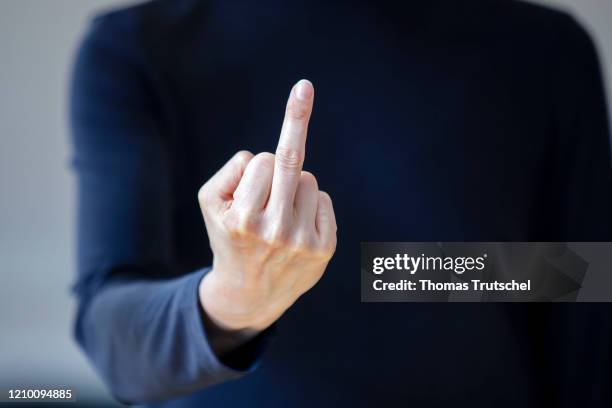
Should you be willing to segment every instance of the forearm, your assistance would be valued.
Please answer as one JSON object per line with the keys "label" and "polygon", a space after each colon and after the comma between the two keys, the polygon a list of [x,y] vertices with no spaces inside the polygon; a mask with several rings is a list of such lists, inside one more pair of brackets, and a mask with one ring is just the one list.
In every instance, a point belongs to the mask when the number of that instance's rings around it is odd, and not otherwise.
{"label": "forearm", "polygon": [[[223,363],[212,349],[210,327],[204,324],[198,294],[198,284],[206,271],[202,270],[186,276],[169,280],[141,281],[125,281],[108,284],[88,300],[82,301],[77,322],[77,339],[116,397],[125,402],[144,402],[161,400],[188,394],[213,384],[240,377],[252,367],[252,360],[235,369]],[[239,342],[233,341],[232,346],[240,346]]]}

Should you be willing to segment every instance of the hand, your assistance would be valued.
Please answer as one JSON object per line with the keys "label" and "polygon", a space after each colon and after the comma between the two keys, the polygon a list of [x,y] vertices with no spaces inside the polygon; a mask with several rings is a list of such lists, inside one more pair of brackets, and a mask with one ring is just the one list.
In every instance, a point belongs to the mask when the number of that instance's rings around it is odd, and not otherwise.
{"label": "hand", "polygon": [[301,80],[293,88],[289,97],[276,154],[262,153],[255,156],[245,151],[239,152],[200,189],[198,196],[214,257],[212,269],[201,282],[199,290],[200,300],[208,318],[217,326],[225,330],[256,333],[271,325],[303,294],[318,282],[335,250],[336,242],[336,221],[331,199],[328,194],[319,191],[316,178],[310,173],[302,171],[308,123],[312,110],[314,90],[310,81]]}

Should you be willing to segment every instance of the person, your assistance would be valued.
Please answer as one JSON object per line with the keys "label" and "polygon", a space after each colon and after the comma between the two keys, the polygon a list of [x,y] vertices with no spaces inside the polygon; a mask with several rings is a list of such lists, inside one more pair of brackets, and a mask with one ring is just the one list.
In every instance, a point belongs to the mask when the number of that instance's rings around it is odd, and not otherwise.
{"label": "person", "polygon": [[122,402],[174,407],[208,406],[295,407],[353,406],[602,407],[612,404],[611,335],[610,307],[605,304],[392,304],[360,302],[360,241],[609,241],[612,230],[609,126],[599,63],[591,37],[568,14],[517,1],[445,0],[415,2],[369,1],[236,1],[156,0],[100,14],[93,22],[77,54],[71,91],[71,123],[78,188],[78,260],[76,338],[113,395]]}

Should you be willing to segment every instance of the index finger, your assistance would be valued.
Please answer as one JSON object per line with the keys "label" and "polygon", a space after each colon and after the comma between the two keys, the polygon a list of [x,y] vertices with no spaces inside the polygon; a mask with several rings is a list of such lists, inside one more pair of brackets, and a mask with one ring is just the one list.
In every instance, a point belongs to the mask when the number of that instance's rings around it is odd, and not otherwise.
{"label": "index finger", "polygon": [[269,205],[279,209],[288,209],[293,207],[293,203],[303,164],[305,153],[305,145],[309,120],[311,115],[314,97],[314,88],[310,81],[302,79],[293,88],[289,97],[275,158],[275,166]]}

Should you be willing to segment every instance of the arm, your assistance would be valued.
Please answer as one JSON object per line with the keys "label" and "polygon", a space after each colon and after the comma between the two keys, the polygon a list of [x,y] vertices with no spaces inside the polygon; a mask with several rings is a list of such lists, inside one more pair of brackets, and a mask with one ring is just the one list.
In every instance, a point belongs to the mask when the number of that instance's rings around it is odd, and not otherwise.
{"label": "arm", "polygon": [[[253,368],[263,337],[246,344],[257,333],[223,332],[206,320],[198,298],[198,285],[208,268],[180,278],[173,274],[170,235],[170,184],[163,140],[155,115],[155,98],[148,91],[138,57],[122,32],[110,26],[107,20],[94,24],[77,56],[71,97],[71,123],[73,132],[74,164],[78,177],[78,278],[76,287],[79,303],[76,325],[76,338],[115,395],[121,400],[134,402],[162,399],[185,394],[212,384],[240,377]],[[230,354],[245,345],[238,353]]]}
{"label": "arm", "polygon": [[182,396],[219,382],[236,378],[251,370],[267,337],[265,332],[295,300],[319,280],[335,248],[335,218],[329,197],[319,191],[313,176],[301,171],[307,124],[312,107],[312,86],[306,83],[310,96],[305,100],[296,97],[297,91],[292,91],[277,155],[266,153],[254,157],[248,152],[239,152],[200,189],[199,197],[214,255],[214,267],[178,277],[172,273],[170,187],[163,135],[156,114],[155,95],[151,93],[142,63],[127,36],[105,21],[95,24],[77,56],[71,99],[71,119],[78,184],[78,263],[79,275],[76,287],[79,303],[75,330],[77,340],[117,399],[130,402],[148,402]]}

